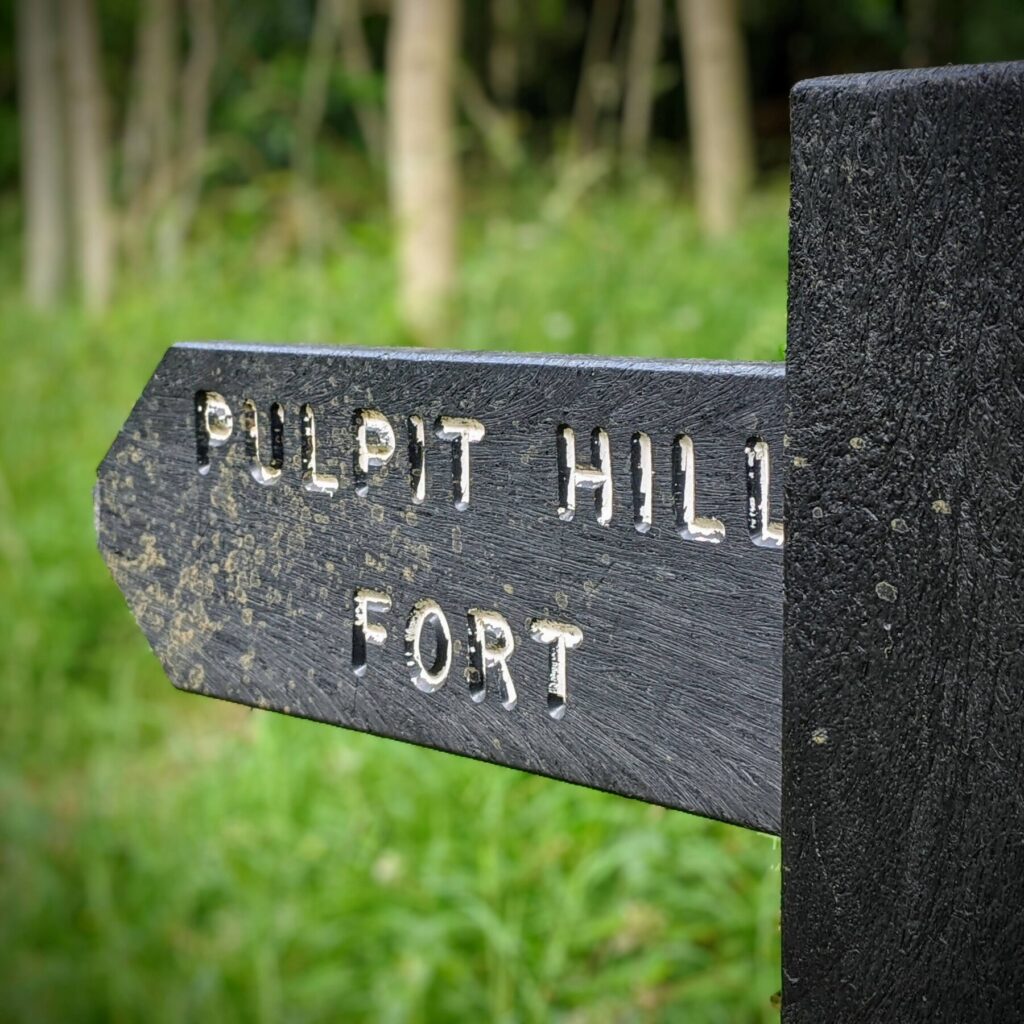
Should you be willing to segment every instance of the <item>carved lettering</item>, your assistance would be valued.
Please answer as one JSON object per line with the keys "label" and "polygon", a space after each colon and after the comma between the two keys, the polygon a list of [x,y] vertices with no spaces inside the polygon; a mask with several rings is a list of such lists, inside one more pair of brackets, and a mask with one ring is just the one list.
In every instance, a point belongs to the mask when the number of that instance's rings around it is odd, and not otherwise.
{"label": "carved lettering", "polygon": [[393,457],[396,445],[394,432],[390,422],[384,414],[375,410],[358,410],[353,418],[356,431],[356,449],[354,461],[354,477],[356,492],[365,496],[368,492],[369,469],[383,466]]}
{"label": "carved lettering", "polygon": [[313,407],[306,403],[302,407],[302,444],[301,448],[302,486],[307,492],[333,495],[338,489],[338,476],[318,472],[317,453],[316,422]]}
{"label": "carved lettering", "polygon": [[645,433],[639,431],[633,435],[631,443],[631,468],[633,499],[634,527],[638,533],[649,533],[653,519],[653,479],[654,475],[651,438]]}
{"label": "carved lettering", "polygon": [[[452,661],[452,643],[450,629],[443,611],[435,601],[423,599],[414,606],[407,623],[405,634],[406,663],[411,671],[412,682],[419,690],[429,693],[434,692],[444,685],[450,672]],[[424,630],[432,624],[435,637],[435,655],[429,666],[425,661],[422,647]]]}
{"label": "carved lettering", "polygon": [[557,442],[559,498],[558,517],[567,523],[575,518],[577,489],[592,491],[594,495],[597,521],[604,526],[610,525],[612,519],[613,499],[610,442],[607,432],[598,426],[591,434],[591,451],[592,465],[578,465],[576,461],[576,449],[575,434],[571,426],[563,425],[558,428]]}
{"label": "carved lettering", "polygon": [[547,707],[549,715],[554,719],[559,720],[565,716],[568,700],[567,667],[567,651],[579,646],[583,639],[583,632],[576,626],[547,619],[534,619],[530,624],[530,632],[532,639],[549,647],[549,674]]}
{"label": "carved lettering", "polygon": [[676,513],[676,524],[678,532],[684,539],[717,544],[725,538],[725,527],[721,520],[711,517],[699,517],[696,511],[696,464],[693,442],[689,436],[681,435],[675,439],[673,447],[673,495]]}
{"label": "carved lettering", "polygon": [[517,700],[517,692],[508,667],[508,661],[515,649],[513,634],[508,622],[499,612],[471,608],[468,612],[470,661],[469,684],[471,697],[476,703],[485,700],[489,670],[496,670],[498,677],[499,699],[505,710],[514,710]]}
{"label": "carved lettering", "polygon": [[756,436],[748,440],[745,450],[746,462],[748,532],[752,543],[758,547],[778,549],[784,546],[784,528],[782,523],[770,520],[770,455],[768,443]]}
{"label": "carved lettering", "polygon": [[410,483],[413,503],[418,505],[424,503],[426,496],[426,462],[425,439],[425,426],[423,418],[418,415],[409,415],[407,422],[409,440],[408,445],[410,472]]}
{"label": "carved lettering", "polygon": [[271,403],[269,414],[270,436],[270,459],[268,464],[262,460],[257,406],[252,400],[247,399],[243,402],[242,417],[242,428],[246,442],[246,454],[251,475],[256,482],[264,486],[273,486],[280,482],[284,460],[284,410],[278,402]]}
{"label": "carved lettering", "polygon": [[452,442],[452,474],[454,507],[463,512],[470,504],[470,445],[481,441],[485,435],[484,425],[476,419],[441,416],[436,423],[436,433],[438,438]]}
{"label": "carved lettering", "polygon": [[197,463],[199,474],[208,474],[210,465],[209,449],[225,445],[233,433],[233,417],[232,412],[223,396],[214,391],[198,391],[195,396],[195,426]]}
{"label": "carved lettering", "polygon": [[365,675],[367,668],[367,644],[383,647],[389,634],[382,624],[369,622],[369,612],[389,612],[392,604],[391,599],[386,593],[368,589],[358,589],[354,596],[354,613],[352,643],[352,662],[354,674],[358,677]]}

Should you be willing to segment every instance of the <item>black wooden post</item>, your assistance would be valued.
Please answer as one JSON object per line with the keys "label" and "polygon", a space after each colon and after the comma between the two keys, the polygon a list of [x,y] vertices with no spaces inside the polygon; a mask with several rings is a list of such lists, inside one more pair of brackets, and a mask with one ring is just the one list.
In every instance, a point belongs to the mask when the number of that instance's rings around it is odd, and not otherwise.
{"label": "black wooden post", "polygon": [[826,79],[803,83],[792,94],[792,195],[789,350],[787,366],[788,452],[783,715],[784,1017],[788,1024],[856,1022],[996,1022],[1024,1020],[1024,349],[1024,63]]}

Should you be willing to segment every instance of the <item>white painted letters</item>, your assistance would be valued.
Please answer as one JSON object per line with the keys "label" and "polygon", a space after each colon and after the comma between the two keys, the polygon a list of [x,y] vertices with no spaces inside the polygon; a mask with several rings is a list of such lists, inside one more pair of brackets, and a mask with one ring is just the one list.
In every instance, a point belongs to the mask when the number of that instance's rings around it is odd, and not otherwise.
{"label": "white painted letters", "polygon": [[548,714],[554,719],[559,720],[564,717],[568,702],[567,683],[567,650],[578,647],[583,639],[583,632],[576,626],[546,619],[534,619],[529,626],[532,639],[549,647]]}
{"label": "white painted letters", "polygon": [[368,476],[370,468],[383,466],[393,457],[396,445],[394,432],[390,422],[384,414],[375,410],[358,410],[353,418],[356,431],[356,449],[354,463],[354,476],[356,492],[362,496],[368,494]]}
{"label": "white painted letters", "polygon": [[271,455],[269,464],[264,463],[261,454],[257,404],[248,398],[243,402],[242,417],[242,428],[246,442],[246,452],[251,476],[259,484],[266,486],[276,485],[280,481],[284,459],[283,435],[284,431],[284,410],[278,402],[271,403],[269,414]]}
{"label": "white painted letters", "polygon": [[338,490],[338,476],[319,473],[317,467],[317,450],[315,412],[310,404],[303,404],[302,409],[302,435],[301,458],[303,488],[308,492],[332,495]]}
{"label": "white painted letters", "polygon": [[[590,458],[578,461],[575,429],[564,423],[556,429],[558,518],[567,523],[575,520],[580,492],[593,493],[597,524],[611,526],[614,506],[614,478],[610,434],[602,425],[590,432]],[[718,545],[726,539],[724,518],[698,514],[697,462],[694,438],[687,434],[677,434],[671,444],[671,493],[674,511],[672,527],[685,540]],[[261,487],[280,484],[295,461],[285,459],[285,406],[276,400],[269,405],[269,434],[262,431],[256,402],[249,398],[241,401],[240,420],[246,470]],[[746,471],[744,505],[749,541],[759,548],[780,549],[784,543],[784,525],[770,517],[770,456],[768,442],[755,435],[745,445]],[[372,471],[392,463],[399,444],[391,418],[378,409],[358,409],[353,413],[353,474],[356,493],[366,496]],[[641,430],[631,433],[629,462],[633,530],[648,535],[653,529],[659,479],[655,466],[659,442]],[[483,440],[487,432],[483,422],[469,417],[440,415],[433,424],[436,438],[451,445],[452,489],[454,508],[464,513],[470,506],[471,480],[471,446]],[[234,415],[226,399],[217,391],[201,390],[194,393],[194,420],[198,471],[205,476],[210,470],[210,449],[226,445],[234,435]],[[339,476],[321,470],[316,418],[312,404],[301,404],[301,440],[299,458],[301,488],[310,493],[332,495],[339,489]],[[416,506],[427,503],[427,420],[416,412],[405,417],[409,461],[407,501]],[[528,450],[521,453],[521,465],[533,464],[538,438],[531,437]],[[381,496],[394,494],[385,472],[381,477]],[[515,494],[515,483],[505,482],[504,495]],[[225,468],[239,465],[234,458],[227,458]],[[417,517],[409,516],[406,521],[413,526]]]}
{"label": "white painted letters", "polygon": [[388,635],[387,630],[383,625],[369,621],[370,612],[389,612],[392,605],[391,598],[384,592],[361,588],[356,591],[354,597],[354,615],[352,641],[352,664],[354,674],[359,678],[367,672],[367,645],[384,646]]}
{"label": "white painted letters", "polygon": [[720,519],[709,517],[699,517],[696,512],[696,466],[693,442],[689,436],[681,435],[675,439],[673,446],[673,492],[676,514],[676,524],[678,532],[685,539],[717,544],[725,538],[725,528]]}
{"label": "white painted letters", "polygon": [[489,669],[497,669],[499,673],[499,700],[506,710],[513,710],[517,701],[517,692],[508,667],[508,661],[514,651],[514,638],[508,622],[499,612],[471,608],[468,612],[470,656],[470,694],[475,703],[485,700]]}
{"label": "white painted letters", "polygon": [[594,492],[597,520],[600,525],[605,526],[611,524],[613,501],[610,442],[607,432],[599,427],[594,429],[591,436],[592,465],[578,465],[576,461],[576,444],[574,430],[566,424],[558,428],[557,439],[559,500],[558,515],[561,520],[568,522],[575,518],[577,488]]}
{"label": "white painted letters", "polygon": [[633,496],[634,526],[637,532],[646,534],[650,530],[653,518],[653,479],[654,475],[651,438],[646,433],[638,432],[633,435],[631,443],[631,469]]}
{"label": "white painted letters", "polygon": [[784,527],[782,523],[770,520],[770,456],[768,444],[761,438],[751,437],[746,444],[747,512],[748,530],[752,543],[758,547],[778,549],[784,546]]}
{"label": "white painted letters", "polygon": [[[443,611],[437,603],[428,599],[422,599],[414,605],[406,626],[405,637],[406,663],[411,672],[411,680],[419,690],[429,693],[434,692],[444,685],[450,672],[452,661],[452,643],[450,629]],[[429,667],[424,662],[422,647],[423,634],[428,623],[433,623],[435,636],[435,656]]]}
{"label": "white painted letters", "polygon": [[464,511],[468,507],[470,500],[470,444],[477,443],[485,437],[485,427],[479,420],[465,418],[440,416],[436,425],[436,434],[439,439],[452,442],[452,472],[454,505],[457,510]]}
{"label": "white painted letters", "polygon": [[425,424],[423,418],[418,415],[410,415],[407,420],[408,434],[408,446],[410,469],[410,482],[413,503],[418,505],[424,503],[426,496]]}
{"label": "white painted letters", "polygon": [[230,408],[221,394],[211,391],[198,391],[195,397],[197,463],[199,473],[205,475],[210,471],[209,448],[225,445],[233,433],[233,416]]}

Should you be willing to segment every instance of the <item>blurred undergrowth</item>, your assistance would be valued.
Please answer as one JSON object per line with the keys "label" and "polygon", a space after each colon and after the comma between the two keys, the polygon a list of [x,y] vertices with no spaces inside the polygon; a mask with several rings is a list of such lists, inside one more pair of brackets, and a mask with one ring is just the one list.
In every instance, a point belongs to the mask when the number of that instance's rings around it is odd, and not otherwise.
{"label": "blurred undergrowth", "polygon": [[[188,338],[392,345],[405,343],[394,309],[389,227],[383,218],[340,207],[322,211],[329,244],[311,256],[292,236],[284,190],[268,183],[238,187],[206,203],[194,246],[174,277],[157,280],[130,271],[111,310],[95,320],[71,308],[43,316],[21,304],[11,244],[0,250],[0,345],[5,354],[0,425],[0,699],[0,989],[5,1020],[133,1020],[632,1021],[742,1022],[778,1019],[770,997],[779,988],[778,849],[763,836],[589,791],[394,743],[185,696],[167,684],[95,551],[90,503],[94,470],[167,345]],[[785,331],[785,189],[782,181],[755,196],[742,233],[715,246],[699,240],[690,209],[653,176],[628,189],[598,186],[581,198],[526,183],[506,191],[469,188],[464,225],[462,291],[451,347],[742,359],[780,358]]]}

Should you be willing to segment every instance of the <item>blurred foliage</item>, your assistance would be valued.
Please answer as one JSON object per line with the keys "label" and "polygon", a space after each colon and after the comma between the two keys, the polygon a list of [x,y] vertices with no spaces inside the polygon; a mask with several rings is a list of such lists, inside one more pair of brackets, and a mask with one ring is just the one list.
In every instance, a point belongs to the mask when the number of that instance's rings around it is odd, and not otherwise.
{"label": "blurred foliage", "polygon": [[[0,588],[6,610],[0,622],[0,985],[5,1020],[588,1021],[762,1022],[778,1018],[770,999],[779,987],[779,854],[775,842],[753,833],[495,767],[181,694],[169,686],[95,552],[90,495],[94,470],[168,343],[188,337],[402,344],[393,306],[390,234],[381,214],[347,219],[318,261],[302,260],[287,239],[287,192],[252,185],[224,191],[204,212],[196,243],[175,280],[128,280],[111,312],[93,320],[71,308],[49,315],[30,313],[17,296],[16,259],[0,249],[0,343],[8,356],[0,396],[11,414],[0,419]],[[690,211],[654,176],[627,191],[601,186],[573,204],[548,180],[509,192],[492,186],[469,195],[459,347],[741,358],[779,357],[785,326],[785,191],[783,182],[756,198],[742,236],[717,247],[699,241]]]}
{"label": "blurred foliage", "polygon": [[[904,66],[910,54],[909,26],[914,17],[924,18],[923,55],[931,65],[1014,59],[1024,53],[1024,4],[1011,0],[745,0],[744,12],[755,114],[762,160],[769,167],[785,165],[786,97],[793,82],[810,76]],[[316,0],[275,3],[264,0],[219,0],[220,36],[212,133],[229,137],[236,156],[246,155],[231,169],[242,176],[286,165]],[[572,111],[591,0],[523,0],[515,33],[520,70],[516,116],[534,151],[552,148]],[[130,88],[139,0],[99,0],[106,79],[111,99],[109,123],[115,137],[121,128]],[[18,166],[13,4],[0,4],[0,192],[17,186]],[[666,0],[659,92],[655,109],[655,137],[665,143],[685,139],[685,109],[673,0]],[[369,81],[348,80],[338,68],[333,74],[325,135],[358,149],[361,143],[351,108],[354,98],[383,97],[385,86],[382,72]],[[487,55],[492,29],[486,2],[463,4],[463,62],[485,82]],[[364,0],[366,31],[376,68],[383,68],[387,34],[386,3]],[[482,156],[485,144],[467,129],[467,147]]]}
{"label": "blurred foliage", "polygon": [[[4,1020],[372,1020],[761,1022],[778,1019],[770,999],[779,987],[779,852],[764,836],[497,768],[183,695],[170,689],[94,550],[90,496],[95,468],[167,345],[187,337],[401,345],[382,173],[364,160],[351,102],[384,96],[383,77],[357,82],[334,69],[317,159],[322,247],[312,252],[297,228],[292,164],[294,125],[314,3],[220,0],[221,32],[204,199],[189,253],[174,275],[159,277],[141,262],[126,269],[114,308],[95,319],[70,306],[48,315],[30,313],[18,296],[18,153],[12,4],[0,4],[0,338],[6,356],[0,424],[0,700],[0,982]],[[522,65],[516,117],[531,159],[514,173],[498,174],[471,125],[462,124],[465,177],[463,265],[453,347],[751,359],[781,358],[785,333],[785,182],[770,175],[786,163],[786,96],[791,83],[808,75],[900,66],[907,56],[909,8],[926,11],[931,62],[1007,59],[1024,50],[1024,6],[1015,0],[752,0],[744,7],[761,159],[769,174],[736,238],[714,245],[700,241],[685,196],[681,153],[685,116],[674,16],[666,14],[651,170],[640,178],[621,177],[608,156],[567,174],[557,152],[575,93],[589,4],[582,0],[529,0],[517,31]],[[100,0],[111,131],[119,132],[131,81],[138,0]],[[483,80],[489,30],[485,4],[466,5],[463,61]],[[387,16],[368,2],[367,35],[379,68],[386,45]]]}

